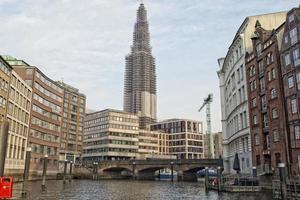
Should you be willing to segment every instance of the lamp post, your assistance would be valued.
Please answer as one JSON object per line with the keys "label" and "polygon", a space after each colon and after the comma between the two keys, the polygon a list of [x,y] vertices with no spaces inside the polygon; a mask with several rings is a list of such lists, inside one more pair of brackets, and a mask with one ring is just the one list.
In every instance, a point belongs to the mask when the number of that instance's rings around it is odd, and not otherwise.
{"label": "lamp post", "polygon": [[134,160],[132,163],[132,179],[135,180],[135,166],[136,164]]}
{"label": "lamp post", "polygon": [[95,180],[97,177],[97,172],[98,172],[97,168],[98,162],[94,162],[93,165],[93,179]]}
{"label": "lamp post", "polygon": [[170,162],[171,168],[171,180],[173,183],[174,180],[174,178],[173,173],[174,175],[173,168],[174,162],[172,161]]}
{"label": "lamp post", "polygon": [[48,155],[45,155],[44,158],[43,163],[43,167],[42,182],[42,187],[41,185],[42,191],[44,191],[46,190],[46,179],[47,167]]}
{"label": "lamp post", "polygon": [[25,164],[23,176],[22,193],[22,197],[25,198],[27,197],[27,193],[26,190],[29,174],[30,163],[31,155],[31,151],[32,151],[31,147],[27,147],[26,151]]}

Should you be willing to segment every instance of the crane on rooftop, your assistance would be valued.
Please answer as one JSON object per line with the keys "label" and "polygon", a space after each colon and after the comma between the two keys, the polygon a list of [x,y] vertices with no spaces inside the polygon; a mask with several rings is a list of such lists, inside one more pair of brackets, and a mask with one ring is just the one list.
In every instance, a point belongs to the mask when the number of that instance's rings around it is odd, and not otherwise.
{"label": "crane on rooftop", "polygon": [[208,134],[208,158],[212,158],[213,156],[213,150],[211,130],[211,116],[210,105],[213,101],[213,94],[210,93],[205,99],[204,97],[204,101],[202,105],[198,111],[199,113],[206,105],[206,115],[207,129],[206,134]]}

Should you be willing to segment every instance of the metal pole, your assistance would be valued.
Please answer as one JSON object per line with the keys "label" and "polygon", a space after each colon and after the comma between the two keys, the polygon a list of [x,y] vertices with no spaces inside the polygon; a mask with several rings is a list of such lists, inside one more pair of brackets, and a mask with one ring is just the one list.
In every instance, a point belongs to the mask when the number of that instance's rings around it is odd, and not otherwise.
{"label": "metal pole", "polygon": [[208,167],[205,167],[205,189],[208,190],[208,184],[209,180],[207,179],[209,179],[208,174],[209,170],[208,172]]}
{"label": "metal pole", "polygon": [[41,185],[42,191],[44,191],[46,190],[46,177],[47,167],[48,155],[45,155],[44,158],[43,163],[43,167],[42,182],[42,187]]}
{"label": "metal pole", "polygon": [[26,198],[27,194],[26,190],[28,178],[29,176],[30,163],[31,155],[31,147],[28,147],[26,151],[25,166],[23,176],[22,192],[22,197],[25,198]]}
{"label": "metal pole", "polygon": [[69,171],[70,175],[69,178],[69,182],[71,182],[72,176],[72,171],[73,163],[74,162],[70,161],[70,173]]}
{"label": "metal pole", "polygon": [[0,177],[3,177],[4,175],[6,153],[7,147],[8,133],[9,123],[6,121],[0,123]]}
{"label": "metal pole", "polygon": [[169,163],[171,164],[171,180],[173,183],[174,179],[174,175],[173,168],[174,162]]}
{"label": "metal pole", "polygon": [[158,179],[160,182],[161,170],[162,169],[159,169],[158,174]]}
{"label": "metal pole", "polygon": [[66,178],[67,168],[67,160],[65,160],[64,163],[64,169],[63,180],[63,184],[67,183],[66,182]]}
{"label": "metal pole", "polygon": [[132,165],[133,169],[132,172],[133,170],[133,179],[134,181],[136,177],[135,176],[135,169],[136,165],[135,167],[136,163],[134,162],[132,163],[133,167]]}
{"label": "metal pole", "polygon": [[219,165],[217,168],[218,182],[217,181],[218,187],[218,192],[221,192],[221,168]]}

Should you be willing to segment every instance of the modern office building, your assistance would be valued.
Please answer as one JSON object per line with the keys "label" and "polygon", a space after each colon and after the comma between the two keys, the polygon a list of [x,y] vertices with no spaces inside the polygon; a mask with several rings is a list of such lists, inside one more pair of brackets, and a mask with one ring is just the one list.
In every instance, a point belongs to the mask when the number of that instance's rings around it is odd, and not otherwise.
{"label": "modern office building", "polygon": [[138,146],[139,144],[138,152],[140,155],[138,156],[142,157],[144,155],[145,159],[147,157],[154,157],[159,154],[159,133],[155,131],[145,130],[141,129],[140,131],[139,129],[139,133],[138,140],[139,138]]}
{"label": "modern office building", "polygon": [[197,121],[190,120],[184,119],[170,119],[161,122],[155,123],[151,125],[151,130],[166,133],[168,138],[169,154],[174,155],[179,159],[197,159],[204,158],[203,132],[202,127],[202,123]]}
{"label": "modern office building", "polygon": [[11,73],[11,81],[9,85],[9,95],[7,105],[6,121],[10,122],[9,123],[9,133],[7,145],[7,153],[5,163],[5,175],[22,175],[24,171],[25,163],[25,159],[28,139],[29,131],[31,105],[32,91],[31,87],[25,83],[25,82],[16,72],[12,70]]}
{"label": "modern office building", "polygon": [[246,63],[248,94],[248,103],[249,109],[250,127],[252,142],[252,156],[253,166],[256,167],[258,175],[273,174],[278,166],[279,163],[289,163],[287,136],[285,107],[284,96],[279,49],[281,45],[284,24],[273,30],[265,30],[258,20],[255,25],[255,29],[251,37],[254,51],[246,53]]}
{"label": "modern office building", "polygon": [[143,3],[139,7],[137,13],[137,20],[134,27],[133,41],[133,45],[131,47],[131,52],[126,58],[125,80],[124,93],[124,111],[131,113],[137,114],[140,118],[139,122],[140,124],[140,128],[144,129],[151,123],[155,122],[157,117],[156,88],[156,83],[155,60],[153,56],[151,51],[149,30],[147,18],[147,12]]}
{"label": "modern office building", "polygon": [[5,59],[13,68],[17,73],[28,85],[32,87],[32,95],[30,121],[29,145],[32,149],[30,169],[32,175],[39,175],[42,171],[43,157],[48,154],[48,174],[56,174],[58,170],[59,153],[61,130],[62,117],[63,97],[64,91],[59,84],[49,78],[36,67],[32,66],[21,60],[18,60],[10,56],[6,56]]}
{"label": "modern office building", "polygon": [[61,156],[60,160],[67,160],[75,162],[76,158],[78,158],[82,155],[83,147],[83,133],[84,121],[86,106],[86,96],[78,91],[80,90],[73,87],[61,81],[56,82],[62,87],[64,91],[63,104],[63,113],[61,133],[60,148],[60,156]]}
{"label": "modern office building", "polygon": [[[211,141],[213,153],[214,157],[212,158],[219,158],[221,155],[223,158],[223,139],[222,132],[218,132],[220,133],[212,133],[211,136],[212,141]],[[203,134],[204,148],[204,158],[209,158],[208,151],[208,147],[209,141],[208,134]]]}
{"label": "modern office building", "polygon": [[105,160],[122,160],[135,158],[137,156],[139,145],[138,146],[139,138],[139,125],[138,116],[122,111],[110,109],[106,109],[101,111],[90,113],[86,115],[84,129],[84,133],[83,162],[89,162]]}
{"label": "modern office building", "polygon": [[238,154],[242,168],[240,173],[251,173],[252,169],[251,140],[249,124],[249,115],[247,91],[245,65],[245,52],[252,52],[252,46],[251,35],[254,31],[256,21],[259,20],[261,24],[265,29],[269,30],[276,28],[284,22],[286,14],[284,11],[279,13],[273,13],[247,17],[237,31],[229,48],[225,57],[218,60],[220,68],[218,74],[220,85],[220,89],[222,118],[222,127],[224,151],[224,167],[225,173],[235,173],[233,166],[234,157],[236,153]]}
{"label": "modern office building", "polygon": [[300,77],[300,7],[289,10],[287,14],[286,22],[284,27],[284,31],[281,44],[281,66],[282,76],[284,91],[284,101],[286,104],[288,135],[287,139],[290,146],[289,152],[290,162],[289,166],[290,172],[293,176],[300,174],[300,112],[299,105]]}

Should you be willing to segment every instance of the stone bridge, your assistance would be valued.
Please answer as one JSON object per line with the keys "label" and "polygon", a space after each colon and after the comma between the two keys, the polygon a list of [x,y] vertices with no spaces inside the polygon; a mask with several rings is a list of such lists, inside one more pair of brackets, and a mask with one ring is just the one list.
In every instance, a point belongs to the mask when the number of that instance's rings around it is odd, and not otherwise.
{"label": "stone bridge", "polygon": [[89,177],[96,177],[99,179],[116,179],[129,178],[141,180],[155,180],[155,172],[161,169],[165,169],[167,168],[173,171],[177,172],[177,181],[197,181],[197,172],[202,169],[206,167],[212,168],[216,168],[221,165],[222,160],[218,159],[159,159],[150,159],[148,160],[131,160],[109,161],[102,161],[98,163],[94,163],[86,166],[76,167],[74,171],[75,176],[88,178]]}

